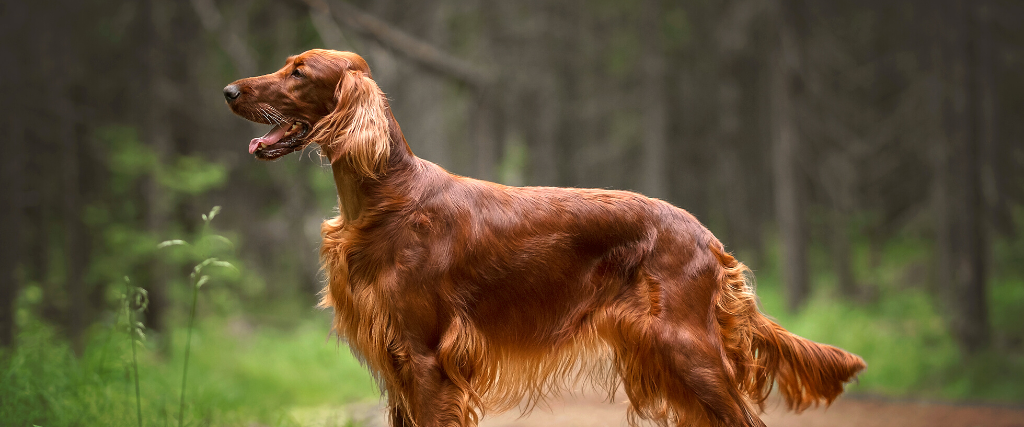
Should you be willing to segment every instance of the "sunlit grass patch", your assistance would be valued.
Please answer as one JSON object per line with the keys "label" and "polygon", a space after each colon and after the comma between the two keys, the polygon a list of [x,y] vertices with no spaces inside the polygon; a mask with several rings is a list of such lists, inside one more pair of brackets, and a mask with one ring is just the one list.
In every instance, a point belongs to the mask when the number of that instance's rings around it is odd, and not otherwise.
{"label": "sunlit grass patch", "polygon": [[[203,320],[194,333],[185,415],[185,425],[303,425],[312,420],[293,410],[299,407],[340,407],[349,402],[376,398],[380,395],[372,380],[345,347],[328,338],[328,322],[321,317],[310,316],[296,326],[286,329],[256,327],[241,317]],[[73,357],[69,347],[48,328],[36,322],[24,330],[15,349],[0,355],[0,418],[10,425],[71,426],[136,425],[134,391],[127,369],[130,357],[126,340],[120,340],[121,333],[108,342],[108,331],[96,331],[81,360]],[[139,364],[144,425],[175,425],[176,421],[185,331],[179,328],[173,335],[171,357],[167,358],[152,349],[141,351]],[[332,425],[325,418],[317,425]]]}

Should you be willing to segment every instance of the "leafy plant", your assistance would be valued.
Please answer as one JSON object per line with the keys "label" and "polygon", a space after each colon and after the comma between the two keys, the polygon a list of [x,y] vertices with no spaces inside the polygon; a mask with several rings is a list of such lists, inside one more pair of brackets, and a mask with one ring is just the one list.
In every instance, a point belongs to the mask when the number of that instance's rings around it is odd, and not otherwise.
{"label": "leafy plant", "polygon": [[[183,425],[185,404],[185,394],[190,353],[199,289],[210,280],[210,276],[203,274],[204,268],[212,266],[235,269],[232,263],[208,256],[193,267],[190,277],[190,282],[192,290],[192,295],[184,360],[184,365],[182,375],[179,412],[178,423],[179,427]],[[223,236],[215,234],[208,234],[210,224],[222,207],[216,206],[207,214],[202,214],[204,224],[200,240],[209,238],[219,240],[231,245],[230,240]],[[188,241],[180,240],[170,240],[162,242],[158,245],[158,249],[179,245],[188,245]]]}

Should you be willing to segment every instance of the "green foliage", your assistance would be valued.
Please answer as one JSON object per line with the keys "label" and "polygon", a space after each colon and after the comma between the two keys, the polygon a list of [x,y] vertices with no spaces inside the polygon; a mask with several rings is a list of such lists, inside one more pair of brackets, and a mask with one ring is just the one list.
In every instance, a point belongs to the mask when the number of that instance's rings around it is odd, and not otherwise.
{"label": "green foliage", "polygon": [[[212,255],[233,257],[234,246],[230,239],[211,230],[211,223],[221,210],[220,206],[216,206],[209,213],[201,215],[203,226],[196,235],[193,244],[181,239],[166,240],[155,246],[159,249],[169,248],[164,251],[164,259],[171,264],[180,265],[186,263],[194,263],[189,275],[187,292],[190,296],[187,332],[185,343],[181,374],[181,383],[179,395],[178,426],[183,425],[185,420],[186,390],[194,327],[199,298],[199,290],[214,277],[230,282],[238,279],[240,273],[231,262],[225,261]],[[226,294],[222,292],[213,294],[220,297],[214,300],[222,305],[226,299],[237,301],[237,298],[225,298]],[[208,267],[223,267],[209,272]],[[179,300],[184,298],[177,296]]]}
{"label": "green foliage", "polygon": [[127,192],[131,181],[147,174],[157,165],[158,161],[151,148],[143,144],[136,129],[130,126],[111,125],[99,128],[96,132],[95,137],[107,150],[108,166],[113,176],[111,185],[114,192],[122,195]]}
{"label": "green foliage", "polygon": [[[200,288],[209,281],[210,276],[205,274],[203,270],[211,266],[235,269],[231,263],[209,256],[209,252],[199,252],[206,258],[194,266],[190,275],[190,280],[192,295],[188,325],[182,375],[182,384],[180,394],[180,406],[178,418],[179,427],[183,425],[184,420],[185,394],[189,360],[192,340],[191,340],[196,314],[196,308],[198,301],[198,293]],[[204,222],[203,230],[200,238],[200,242],[210,239],[222,242],[228,246],[232,246],[231,241],[223,236],[209,233],[208,230],[212,221],[221,210],[221,206],[216,206],[207,214],[203,214],[202,218]],[[158,248],[183,245],[188,246],[187,242],[178,239],[165,241],[159,244]]]}
{"label": "green foliage", "polygon": [[[292,426],[311,421],[312,408],[340,407],[347,402],[377,397],[378,392],[371,378],[346,349],[327,340],[329,320],[322,317],[306,315],[288,329],[258,327],[242,316],[209,318],[199,322],[195,332],[185,417],[185,425],[255,425]],[[4,425],[77,426],[136,425],[135,393],[130,372],[130,350],[121,328],[102,327],[94,329],[82,359],[75,358],[67,343],[48,326],[34,319],[22,328],[16,348],[0,351],[0,416]],[[139,342],[139,376],[141,395],[141,411],[144,425],[172,425],[178,405],[176,394],[182,372],[182,355],[166,358]],[[177,346],[183,346],[187,331],[178,327],[171,336]],[[318,419],[319,424],[332,420]]]}
{"label": "green foliage", "polygon": [[220,186],[226,180],[226,168],[222,165],[209,162],[199,157],[189,156],[179,156],[171,167],[158,168],[157,178],[161,185],[179,194],[189,196],[203,193]]}
{"label": "green foliage", "polygon": [[156,153],[142,141],[134,127],[115,125],[98,128],[94,138],[107,148],[107,156],[111,173],[111,186],[115,194],[124,195],[139,178],[152,177],[165,189],[182,196],[194,196],[218,187],[226,181],[226,168],[222,165],[213,163],[196,156],[179,155],[162,163]]}
{"label": "green foliage", "polygon": [[[215,232],[210,225],[220,210],[219,206],[201,216],[205,224],[190,241],[177,239],[151,246],[160,250],[164,261],[173,265],[195,264],[188,279],[191,302],[187,328],[177,327],[167,335],[168,348],[184,348],[184,352],[160,352],[145,340],[144,325],[138,320],[148,303],[146,291],[125,279],[118,295],[120,309],[110,314],[109,325],[95,328],[82,358],[76,360],[65,341],[33,314],[43,295],[37,286],[26,287],[18,299],[19,340],[11,350],[0,350],[0,418],[15,425],[170,425],[177,418],[179,425],[249,425],[253,423],[276,425],[296,425],[314,420],[328,425],[341,424],[340,408],[330,412],[336,419],[316,419],[318,412],[301,408],[322,408],[376,395],[377,390],[369,376],[349,354],[327,341],[329,320],[304,317],[289,321],[284,329],[255,328],[249,317],[238,314],[246,310],[236,302],[230,318],[218,317],[215,310],[205,310],[207,321],[197,320],[199,289],[214,280],[220,285],[238,279],[240,273],[232,264],[217,257],[231,257],[234,249],[230,239]],[[292,318],[298,310],[278,302],[270,315],[284,308],[288,313],[276,316]],[[265,307],[257,309],[268,325]],[[205,306],[220,305],[216,297]]]}
{"label": "green foliage", "polygon": [[[158,155],[140,139],[136,128],[129,126],[109,125],[98,128],[93,135],[96,144],[104,149],[109,173],[106,183],[111,197],[92,202],[83,208],[83,221],[91,237],[90,261],[86,273],[86,281],[90,287],[105,287],[106,303],[113,305],[120,294],[122,276],[128,275],[137,279],[146,277],[148,264],[153,260],[160,237],[149,231],[142,205],[145,201],[141,194],[153,197],[152,192],[158,190],[169,208],[187,197],[192,198],[223,185],[226,180],[225,166],[190,156],[177,156],[161,161]],[[162,260],[183,263],[193,260],[180,251],[167,256],[161,256]],[[171,233],[188,225],[171,221],[167,226]],[[203,245],[215,245],[215,242],[204,242]],[[60,242],[54,242],[55,247],[59,247]]]}
{"label": "green foliage", "polygon": [[[1024,351],[1019,344],[1024,336],[1018,315],[1024,307],[1024,287],[1019,278],[995,279],[990,284],[990,315],[996,337],[1003,336],[1005,341],[1019,343],[1013,348],[1000,348],[998,343],[990,351],[971,357],[962,354],[948,330],[949,317],[938,303],[934,292],[917,284],[924,281],[916,276],[928,257],[928,243],[904,237],[894,240],[883,249],[882,264],[870,270],[863,259],[858,262],[861,282],[875,288],[878,293],[870,302],[859,303],[838,298],[835,291],[835,278],[826,270],[818,270],[814,282],[815,290],[806,307],[796,314],[787,313],[778,272],[774,268],[758,272],[758,292],[764,312],[776,318],[783,327],[809,339],[838,346],[861,356],[868,362],[868,369],[859,376],[859,383],[847,386],[850,392],[890,396],[914,396],[941,399],[979,399],[991,401],[1024,402]],[[868,250],[863,244],[858,251],[866,258]]]}

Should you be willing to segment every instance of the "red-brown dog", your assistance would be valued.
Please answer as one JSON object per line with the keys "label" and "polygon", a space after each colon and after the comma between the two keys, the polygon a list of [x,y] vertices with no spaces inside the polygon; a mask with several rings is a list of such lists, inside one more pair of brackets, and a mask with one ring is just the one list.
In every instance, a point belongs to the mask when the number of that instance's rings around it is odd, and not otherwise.
{"label": "red-brown dog", "polygon": [[474,426],[485,410],[505,410],[525,402],[526,408],[584,378],[614,390],[621,385],[630,400],[630,423],[646,418],[663,425],[764,426],[757,415],[775,381],[792,410],[834,401],[846,383],[866,366],[861,358],[831,346],[818,344],[789,333],[759,312],[747,268],[726,252],[720,242],[690,214],[667,203],[630,192],[566,188],[512,187],[457,176],[413,155],[365,61],[354,53],[313,49],[292,58],[276,73],[236,81],[223,90],[231,109],[243,118],[275,126],[265,136],[251,140],[249,151],[260,159],[275,159],[315,142],[331,163],[340,199],[341,215],[323,223],[322,259],[329,279],[321,305],[335,309],[334,329],[374,374],[387,396],[392,426]]}

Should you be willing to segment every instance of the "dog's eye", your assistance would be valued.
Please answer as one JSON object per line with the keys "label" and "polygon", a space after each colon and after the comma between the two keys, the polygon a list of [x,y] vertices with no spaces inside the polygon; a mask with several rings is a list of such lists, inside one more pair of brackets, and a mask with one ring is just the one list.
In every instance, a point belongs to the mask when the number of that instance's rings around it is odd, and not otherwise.
{"label": "dog's eye", "polygon": [[298,78],[302,78],[303,76],[301,72],[300,72],[298,68],[295,68],[291,74],[292,77]]}

